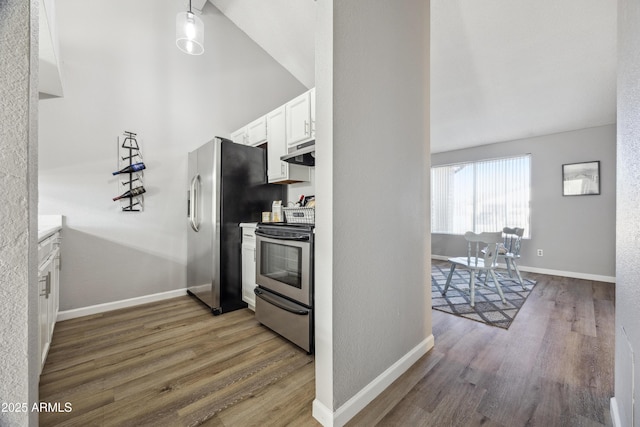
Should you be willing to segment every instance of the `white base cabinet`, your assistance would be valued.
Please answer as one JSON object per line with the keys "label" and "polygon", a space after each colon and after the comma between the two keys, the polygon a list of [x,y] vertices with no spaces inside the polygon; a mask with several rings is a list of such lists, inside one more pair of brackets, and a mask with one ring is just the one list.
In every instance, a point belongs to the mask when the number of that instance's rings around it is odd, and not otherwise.
{"label": "white base cabinet", "polygon": [[40,372],[42,371],[49,350],[52,337],[59,308],[59,283],[61,262],[60,261],[60,247],[61,241],[59,231],[42,240],[38,245],[39,263],[39,268],[38,289],[39,295],[38,302],[39,336]]}
{"label": "white base cabinet", "polygon": [[240,225],[242,228],[242,244],[241,248],[242,254],[242,300],[247,303],[250,309],[255,311],[255,297],[254,290],[256,286],[256,247],[255,230],[256,224],[252,223],[244,223]]}

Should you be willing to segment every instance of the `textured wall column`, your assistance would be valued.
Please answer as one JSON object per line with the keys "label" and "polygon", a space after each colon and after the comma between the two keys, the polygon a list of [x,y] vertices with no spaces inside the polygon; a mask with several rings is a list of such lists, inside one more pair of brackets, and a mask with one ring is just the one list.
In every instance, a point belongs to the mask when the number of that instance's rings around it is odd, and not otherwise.
{"label": "textured wall column", "polygon": [[30,411],[32,403],[37,400],[38,369],[37,288],[37,111],[38,18],[37,0],[0,0],[0,100],[0,264],[0,403],[27,404],[27,413],[15,410],[0,413],[0,426],[37,425],[37,414]]}

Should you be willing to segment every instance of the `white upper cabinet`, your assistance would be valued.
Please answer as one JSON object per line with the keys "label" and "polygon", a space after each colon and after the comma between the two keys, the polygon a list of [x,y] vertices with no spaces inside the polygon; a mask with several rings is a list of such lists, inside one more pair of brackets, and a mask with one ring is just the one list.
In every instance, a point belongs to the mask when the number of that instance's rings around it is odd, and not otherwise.
{"label": "white upper cabinet", "polygon": [[[312,140],[311,100],[311,91],[307,91],[286,104],[285,103],[286,115],[286,133],[287,145],[291,146]],[[314,111],[315,114],[315,106]]]}
{"label": "white upper cabinet", "polygon": [[234,142],[240,144],[246,145],[248,142],[247,126],[244,127],[230,134],[230,139]]}
{"label": "white upper cabinet", "polygon": [[239,144],[255,146],[259,145],[267,141],[267,123],[266,116],[262,116],[249,124],[230,134],[230,139],[234,142]]}
{"label": "white upper cabinet", "polygon": [[316,111],[316,92],[315,87],[310,90],[310,104],[311,126],[311,138],[315,140],[315,133]]}
{"label": "white upper cabinet", "polygon": [[268,162],[267,173],[269,182],[277,182],[287,179],[287,163],[280,160],[280,157],[286,154],[287,150],[285,130],[285,108],[283,106],[267,114],[267,140],[268,138],[267,153]]}
{"label": "white upper cabinet", "polygon": [[286,115],[285,106],[282,106],[266,115],[267,123],[267,164],[268,183],[288,183],[304,181],[309,181],[309,168],[290,164],[281,160],[280,157],[287,154],[286,131]]}
{"label": "white upper cabinet", "polygon": [[267,120],[266,116],[262,116],[248,125],[246,127],[247,140],[246,144],[253,146],[259,145],[267,141]]}
{"label": "white upper cabinet", "polygon": [[308,166],[296,165],[281,161],[280,157],[287,154],[290,147],[315,139],[315,87],[280,107],[255,120],[238,130],[230,134],[230,139],[237,143],[246,145],[257,146],[267,143],[267,167],[268,183],[274,183],[288,184],[297,182],[310,181],[311,170]]}
{"label": "white upper cabinet", "polygon": [[63,84],[60,65],[62,62],[60,58],[60,48],[58,38],[56,17],[54,0],[39,0],[39,11],[38,15],[39,19],[39,71],[38,75],[39,79],[39,92],[45,94],[58,97],[63,97]]}

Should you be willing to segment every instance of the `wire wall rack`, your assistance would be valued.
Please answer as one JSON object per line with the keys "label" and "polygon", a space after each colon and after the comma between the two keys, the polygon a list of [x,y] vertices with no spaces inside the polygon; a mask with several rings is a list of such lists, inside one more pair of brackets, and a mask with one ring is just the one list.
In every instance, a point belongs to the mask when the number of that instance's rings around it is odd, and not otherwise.
{"label": "wire wall rack", "polygon": [[117,137],[118,150],[117,169],[112,174],[118,176],[118,192],[120,194],[112,199],[120,202],[121,211],[126,212],[141,212],[144,208],[144,194],[146,190],[144,186],[144,171],[146,168],[138,140],[139,138],[136,133],[129,131],[124,131],[122,136]]}

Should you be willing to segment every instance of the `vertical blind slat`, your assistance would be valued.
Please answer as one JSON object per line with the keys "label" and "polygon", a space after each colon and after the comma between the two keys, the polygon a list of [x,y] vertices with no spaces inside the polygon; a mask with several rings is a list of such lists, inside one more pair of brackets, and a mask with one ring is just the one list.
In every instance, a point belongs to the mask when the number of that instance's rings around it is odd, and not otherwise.
{"label": "vertical blind slat", "polygon": [[530,155],[434,167],[431,170],[431,225],[433,233],[463,234],[467,231],[482,232],[500,231],[504,226],[525,228],[525,237],[530,237]]}

